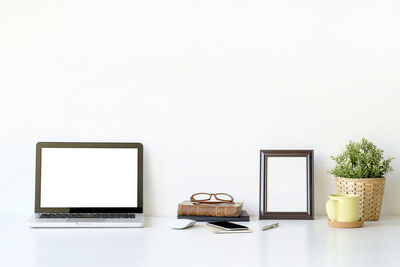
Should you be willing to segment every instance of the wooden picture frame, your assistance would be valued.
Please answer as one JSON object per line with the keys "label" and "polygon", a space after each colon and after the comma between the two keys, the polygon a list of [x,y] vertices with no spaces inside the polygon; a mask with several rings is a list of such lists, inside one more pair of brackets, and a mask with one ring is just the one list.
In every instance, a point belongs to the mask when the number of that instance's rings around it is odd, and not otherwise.
{"label": "wooden picture frame", "polygon": [[296,219],[313,220],[314,218],[314,161],[314,150],[260,150],[260,198],[259,219]]}

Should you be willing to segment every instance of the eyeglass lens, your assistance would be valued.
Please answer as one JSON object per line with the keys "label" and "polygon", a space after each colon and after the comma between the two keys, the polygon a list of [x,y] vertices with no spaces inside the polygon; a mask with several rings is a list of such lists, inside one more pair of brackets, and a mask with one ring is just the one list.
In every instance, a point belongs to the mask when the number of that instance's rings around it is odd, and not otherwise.
{"label": "eyeglass lens", "polygon": [[212,197],[210,195],[205,193],[200,193],[202,194],[197,194],[193,196],[194,199],[200,201],[204,200],[208,200]]}
{"label": "eyeglass lens", "polygon": [[216,194],[216,198],[220,200],[228,201],[232,201],[232,197],[226,194],[218,193],[220,194]]}

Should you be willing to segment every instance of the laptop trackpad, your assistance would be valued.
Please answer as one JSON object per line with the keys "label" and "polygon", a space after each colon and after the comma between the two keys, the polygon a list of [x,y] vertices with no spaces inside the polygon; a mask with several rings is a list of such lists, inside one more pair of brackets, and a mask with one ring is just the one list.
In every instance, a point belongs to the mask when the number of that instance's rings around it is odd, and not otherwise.
{"label": "laptop trackpad", "polygon": [[96,222],[103,222],[106,220],[103,218],[69,218],[68,217],[67,222],[87,223]]}

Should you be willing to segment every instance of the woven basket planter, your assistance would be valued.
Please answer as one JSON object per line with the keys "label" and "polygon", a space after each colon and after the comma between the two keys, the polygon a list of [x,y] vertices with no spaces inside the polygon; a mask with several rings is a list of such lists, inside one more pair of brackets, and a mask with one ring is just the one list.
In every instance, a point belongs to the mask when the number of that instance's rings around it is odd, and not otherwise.
{"label": "woven basket planter", "polygon": [[379,220],[380,215],[385,183],[385,178],[346,178],[336,177],[336,188],[338,194],[354,194],[360,196],[360,214],[361,220],[366,221],[375,221]]}

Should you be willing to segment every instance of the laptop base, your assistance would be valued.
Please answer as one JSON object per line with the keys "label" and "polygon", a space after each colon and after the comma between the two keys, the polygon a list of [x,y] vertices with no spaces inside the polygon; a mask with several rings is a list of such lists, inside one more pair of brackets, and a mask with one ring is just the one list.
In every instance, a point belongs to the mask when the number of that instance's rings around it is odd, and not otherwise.
{"label": "laptop base", "polygon": [[144,215],[141,213],[136,213],[136,217],[127,219],[119,218],[108,219],[108,218],[101,219],[93,218],[88,219],[84,218],[56,218],[58,219],[39,218],[41,213],[34,214],[27,220],[26,225],[32,228],[139,228],[144,227]]}

